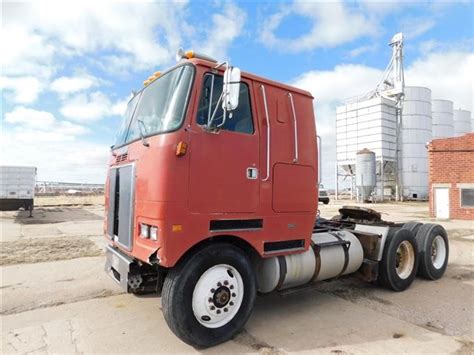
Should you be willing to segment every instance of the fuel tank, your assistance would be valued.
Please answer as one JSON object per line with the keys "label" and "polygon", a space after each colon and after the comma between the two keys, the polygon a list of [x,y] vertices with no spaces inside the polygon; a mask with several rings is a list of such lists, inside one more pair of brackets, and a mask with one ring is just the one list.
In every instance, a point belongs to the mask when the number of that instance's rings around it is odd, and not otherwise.
{"label": "fuel tank", "polygon": [[268,293],[277,290],[281,290],[299,286],[312,282],[326,280],[355,272],[359,269],[363,261],[363,250],[358,238],[348,231],[335,231],[333,232],[314,233],[312,237],[311,247],[304,253],[285,256],[280,256],[262,259],[257,267],[257,275],[258,291],[262,293]]}

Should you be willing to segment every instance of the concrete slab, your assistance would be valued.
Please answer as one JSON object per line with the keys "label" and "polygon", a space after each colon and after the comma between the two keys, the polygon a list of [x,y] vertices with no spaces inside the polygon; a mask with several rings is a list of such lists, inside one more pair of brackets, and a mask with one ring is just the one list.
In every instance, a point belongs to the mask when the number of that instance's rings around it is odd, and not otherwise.
{"label": "concrete slab", "polygon": [[462,346],[453,338],[427,330],[396,318],[340,299],[329,295],[316,292],[306,292],[284,297],[273,295],[260,299],[251,320],[246,328],[254,337],[276,349],[292,352],[318,352],[323,349],[336,354],[346,348],[350,354],[355,351],[377,353],[406,352],[427,352],[434,353],[455,351]]}
{"label": "concrete slab", "polygon": [[80,236],[101,236],[103,232],[103,221],[94,220],[92,221],[76,221],[61,223],[57,224],[57,229],[65,236],[69,235]]}
{"label": "concrete slab", "polygon": [[[273,353],[279,350],[290,352],[313,352],[321,350],[334,353],[346,349],[350,352],[356,350],[362,352],[454,352],[463,346],[454,338],[421,328],[400,320],[328,295],[313,292],[290,297],[271,296],[259,299],[253,315],[244,331],[233,340],[202,352],[217,353],[243,353],[254,352]],[[3,350],[9,352],[43,352],[130,353],[154,352],[167,353],[198,352],[174,336],[168,328],[159,309],[160,301],[158,297],[139,298],[129,295],[119,295],[106,298],[89,300],[45,309],[39,309],[3,317]]]}
{"label": "concrete slab", "polygon": [[[3,340],[2,348],[7,352],[19,352],[24,353],[29,351],[65,353],[69,352],[84,353],[182,353],[199,352],[175,337],[166,325],[160,310],[160,299],[156,297],[140,298],[130,295],[120,295],[101,299],[97,299],[44,309],[40,309],[3,317]],[[234,342],[230,342],[208,350],[212,353],[228,353],[249,352],[249,347]]]}
{"label": "concrete slab", "polygon": [[0,219],[1,228],[0,229],[1,239],[0,237],[1,242],[5,242],[12,241],[16,240],[21,237],[21,225],[17,224],[15,224],[13,220],[7,219]]}
{"label": "concrete slab", "polygon": [[0,291],[0,297],[2,301],[1,314],[12,314],[34,309],[47,307],[100,297],[104,297],[122,293],[121,289],[103,271],[105,257],[90,257],[68,260],[30,264],[23,264],[1,267],[0,271],[2,276],[2,287]]}

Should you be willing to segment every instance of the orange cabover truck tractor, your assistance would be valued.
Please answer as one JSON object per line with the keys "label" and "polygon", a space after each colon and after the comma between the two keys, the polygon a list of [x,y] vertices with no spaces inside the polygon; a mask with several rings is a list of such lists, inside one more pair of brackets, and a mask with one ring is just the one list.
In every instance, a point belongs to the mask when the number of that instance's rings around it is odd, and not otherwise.
{"label": "orange cabover truck tractor", "polygon": [[417,275],[433,280],[439,279],[446,270],[449,250],[446,231],[440,225],[411,222],[403,224],[384,221],[378,212],[358,207],[342,207],[337,217],[327,221],[317,217],[320,155],[318,149],[312,95],[306,91],[248,73],[241,73],[239,69],[192,51],[179,50],[177,66],[161,73],[157,72],[144,82],[144,87],[131,98],[115,144],[112,148],[106,185],[106,208],[104,230],[107,242],[105,271],[128,293],[160,293],[164,318],[172,331],[185,342],[196,347],[209,347],[229,340],[243,328],[251,313],[257,295],[279,291],[354,274],[369,282],[376,282],[395,291],[402,291],[409,287]]}

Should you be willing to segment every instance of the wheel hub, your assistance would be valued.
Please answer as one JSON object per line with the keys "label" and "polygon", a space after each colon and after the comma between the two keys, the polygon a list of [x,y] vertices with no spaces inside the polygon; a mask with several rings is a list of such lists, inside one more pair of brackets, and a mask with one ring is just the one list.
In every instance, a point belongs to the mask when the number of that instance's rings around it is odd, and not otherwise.
{"label": "wheel hub", "polygon": [[396,254],[395,263],[396,272],[400,278],[405,279],[409,277],[414,267],[415,261],[415,253],[413,247],[410,242],[405,240],[398,246]]}
{"label": "wheel hub", "polygon": [[437,269],[441,269],[444,264],[447,257],[447,251],[446,244],[442,236],[438,235],[433,240],[431,247],[431,258],[433,266]]}
{"label": "wheel hub", "polygon": [[231,297],[231,293],[229,288],[224,286],[220,286],[215,292],[213,298],[213,302],[216,307],[221,308],[225,306],[229,303]]}
{"label": "wheel hub", "polygon": [[232,320],[237,313],[242,303],[243,297],[243,280],[239,273],[234,267],[224,264],[220,264],[210,268],[202,274],[196,285],[193,293],[192,306],[194,314],[199,323],[209,328],[217,328],[226,324]]}

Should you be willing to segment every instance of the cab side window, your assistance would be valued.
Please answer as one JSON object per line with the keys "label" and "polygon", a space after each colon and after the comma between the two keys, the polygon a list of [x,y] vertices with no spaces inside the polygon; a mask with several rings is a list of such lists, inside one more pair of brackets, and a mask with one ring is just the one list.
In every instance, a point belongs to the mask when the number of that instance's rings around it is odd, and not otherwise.
{"label": "cab side window", "polygon": [[[197,122],[200,125],[206,125],[216,109],[213,121],[215,125],[220,126],[223,121],[223,113],[221,102],[217,105],[219,99],[222,93],[223,87],[223,77],[211,74],[205,74],[198,111]],[[253,134],[254,130],[250,102],[249,89],[246,83],[241,81],[239,99],[239,106],[233,111],[227,113],[227,117],[225,123],[220,129],[248,134]]]}

